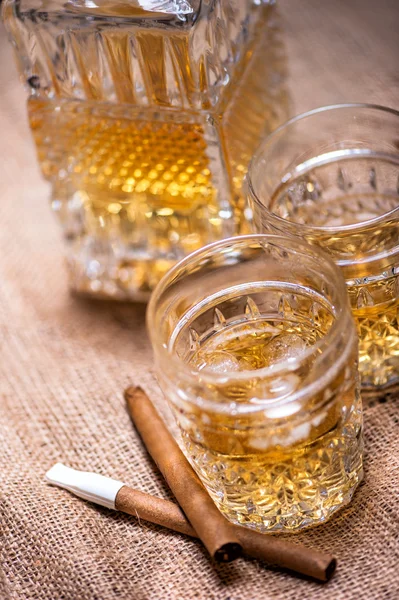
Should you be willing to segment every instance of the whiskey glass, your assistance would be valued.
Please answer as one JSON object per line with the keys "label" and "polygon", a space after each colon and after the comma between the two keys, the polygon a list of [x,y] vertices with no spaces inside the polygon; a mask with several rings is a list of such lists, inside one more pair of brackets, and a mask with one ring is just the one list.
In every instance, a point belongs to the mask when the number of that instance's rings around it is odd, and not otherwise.
{"label": "whiskey glass", "polygon": [[297,239],[271,235],[247,235],[232,238],[209,245],[185,258],[166,274],[154,291],[147,311],[147,325],[154,352],[159,382],[176,418],[181,434],[182,449],[220,510],[232,521],[262,531],[293,531],[323,522],[350,500],[362,475],[362,412],[358,386],[356,330],[346,293],[345,283],[339,270],[324,252]]}
{"label": "whiskey glass", "polygon": [[256,231],[295,235],[325,249],[340,268],[345,278],[353,314],[357,323],[359,338],[359,366],[363,391],[379,394],[396,387],[399,382],[399,112],[388,108],[362,104],[347,104],[317,109],[292,119],[278,129],[265,140],[253,158],[247,181],[249,199],[253,212],[254,223]]}

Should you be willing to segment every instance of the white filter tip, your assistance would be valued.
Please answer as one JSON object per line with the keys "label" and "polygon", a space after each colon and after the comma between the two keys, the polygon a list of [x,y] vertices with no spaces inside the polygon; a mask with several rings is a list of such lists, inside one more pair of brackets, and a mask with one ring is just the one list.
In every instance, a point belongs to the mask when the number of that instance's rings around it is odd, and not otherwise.
{"label": "white filter tip", "polygon": [[78,496],[84,499],[106,507],[111,509],[115,509],[115,499],[118,492],[125,484],[121,482],[95,473],[80,471],[70,468],[60,463],[56,463],[45,475],[47,481],[52,484],[68,490]]}

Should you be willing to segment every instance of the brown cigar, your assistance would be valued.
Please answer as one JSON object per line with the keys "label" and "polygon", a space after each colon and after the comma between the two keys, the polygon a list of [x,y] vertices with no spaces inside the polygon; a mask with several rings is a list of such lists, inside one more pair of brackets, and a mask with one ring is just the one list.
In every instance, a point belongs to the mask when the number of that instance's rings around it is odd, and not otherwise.
{"label": "brown cigar", "polygon": [[[261,534],[245,528],[229,524],[218,510],[171,435],[149,399],[141,388],[130,387],[125,392],[125,396],[131,416],[149,452],[157,464],[184,512],[175,504],[131,489],[123,486],[115,499],[117,509],[191,536],[200,537],[212,555],[220,561],[220,556],[215,556],[218,549],[221,553],[224,560],[225,546],[242,544],[245,554],[314,578],[321,581],[328,581],[335,571],[336,561],[334,557],[306,547],[279,539],[273,536]],[[200,528],[203,534],[197,535]]]}
{"label": "brown cigar", "polygon": [[153,458],[191,524],[212,557],[219,562],[229,562],[242,555],[242,547],[230,522],[221,514],[184,456],[151,402],[141,388],[130,387],[125,392],[125,396],[131,417],[149,453]]}
{"label": "brown cigar", "polygon": [[[262,534],[243,527],[233,526],[236,534],[243,547],[245,554],[308,576],[320,581],[325,582],[331,578],[335,570],[336,560],[330,555],[296,544],[279,539],[274,536]],[[117,494],[115,501],[115,509],[133,515],[138,518],[163,526],[175,531],[194,537],[198,537],[195,531],[186,518],[180,507],[172,502],[164,500],[128,487],[124,485]]]}

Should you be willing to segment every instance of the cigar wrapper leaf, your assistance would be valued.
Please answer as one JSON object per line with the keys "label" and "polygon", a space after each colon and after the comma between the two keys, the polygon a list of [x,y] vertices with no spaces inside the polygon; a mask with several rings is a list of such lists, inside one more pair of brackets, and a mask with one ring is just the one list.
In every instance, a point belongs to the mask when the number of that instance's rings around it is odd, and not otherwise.
{"label": "cigar wrapper leaf", "polygon": [[[78,471],[58,463],[46,473],[46,481],[68,490],[80,497],[106,507],[123,512],[183,534],[198,538],[197,534],[178,505],[131,488],[120,482],[94,473]],[[274,536],[258,533],[244,527],[232,526],[243,547],[245,554],[308,576],[323,582],[328,581],[334,573],[336,562],[332,556],[309,548],[279,539]]]}
{"label": "cigar wrapper leaf", "polygon": [[223,516],[214,503],[168,430],[154,406],[142,389],[132,387],[125,390],[125,397],[132,420],[147,450],[154,460],[177,500],[184,513],[211,556],[219,562],[229,562],[242,554],[242,548],[232,524]]}

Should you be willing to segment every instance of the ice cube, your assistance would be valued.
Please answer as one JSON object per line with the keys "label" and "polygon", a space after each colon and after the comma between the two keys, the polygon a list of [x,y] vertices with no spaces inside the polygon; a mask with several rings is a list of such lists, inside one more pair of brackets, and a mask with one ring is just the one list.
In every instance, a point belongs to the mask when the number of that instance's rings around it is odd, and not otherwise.
{"label": "ice cube", "polygon": [[311,424],[306,422],[296,426],[291,430],[290,430],[289,434],[285,436],[281,436],[278,443],[282,446],[288,447],[296,443],[309,437],[310,432],[311,428]]}
{"label": "ice cube", "polygon": [[205,364],[203,368],[209,371],[217,373],[223,373],[235,371],[240,371],[239,361],[232,355],[227,352],[223,351],[216,351],[211,353],[207,354],[203,357]]}
{"label": "ice cube", "polygon": [[289,417],[298,412],[301,408],[301,404],[297,402],[287,402],[287,403],[272,407],[269,408],[264,411],[265,416],[270,419],[281,419]]}
{"label": "ice cube", "polygon": [[[297,390],[301,382],[301,378],[294,373],[287,373],[280,377],[275,377],[271,380],[261,381],[254,391],[254,398],[252,398],[252,402],[256,404],[262,404],[268,401],[273,401],[285,398]],[[300,406],[296,403],[291,403],[287,404],[283,404],[281,407],[269,408],[265,411],[265,416],[272,418],[282,418],[290,415],[299,410]]]}
{"label": "ice cube", "polygon": [[259,437],[254,436],[249,438],[248,442],[248,446],[256,450],[263,451],[267,449],[268,449],[271,444],[271,442],[268,436],[266,435],[262,435],[264,436],[257,436]]}
{"label": "ice cube", "polygon": [[284,333],[273,338],[264,348],[263,352],[265,360],[269,366],[276,363],[292,358],[300,358],[305,352],[307,348],[306,342],[296,334]]}

